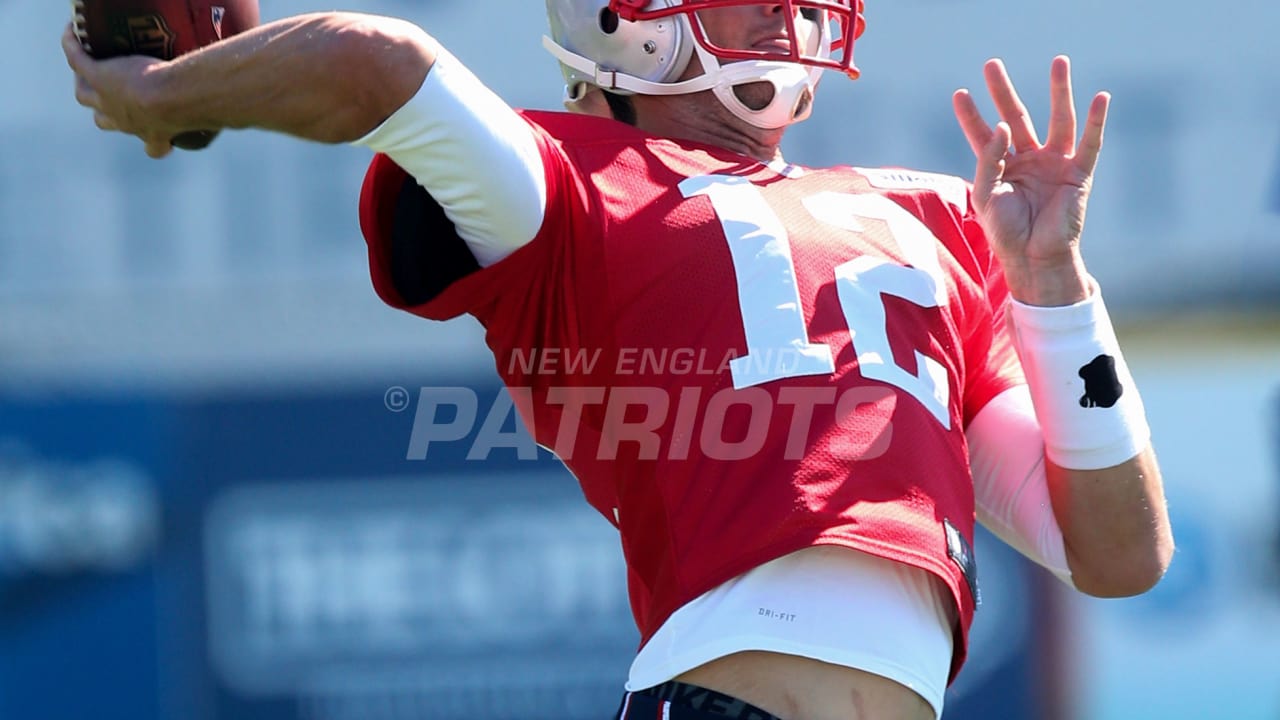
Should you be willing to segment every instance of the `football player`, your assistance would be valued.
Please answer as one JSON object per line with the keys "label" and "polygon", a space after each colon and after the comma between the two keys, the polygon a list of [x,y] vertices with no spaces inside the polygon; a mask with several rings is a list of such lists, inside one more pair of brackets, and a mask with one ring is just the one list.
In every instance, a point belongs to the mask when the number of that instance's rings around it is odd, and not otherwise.
{"label": "football player", "polygon": [[[535,439],[561,456],[593,506],[620,530],[634,615],[642,637],[618,714],[622,718],[937,718],[945,689],[962,664],[978,592],[971,543],[975,519],[1082,593],[1127,596],[1152,588],[1169,565],[1172,537],[1144,410],[1079,245],[1110,97],[1094,95],[1079,130],[1066,57],[1051,62],[1051,115],[1042,137],[998,59],[986,63],[983,76],[1001,119],[991,126],[964,89],[953,96],[955,113],[977,159],[973,181],[905,170],[800,167],[785,162],[778,147],[785,130],[811,113],[819,76],[828,70],[857,77],[853,48],[865,25],[860,0],[547,0],[551,51],[565,75],[567,113],[512,110],[421,28],[390,18],[328,13],[284,19],[167,63],[141,58],[91,61],[68,32],[63,41],[81,103],[93,109],[97,126],[138,135],[152,156],[166,155],[172,135],[191,129],[259,127],[320,141],[357,143],[375,151],[359,205],[375,289],[388,304],[434,320],[470,313],[484,323],[497,366]],[[602,360],[577,367],[521,361],[535,354],[584,352]],[[670,359],[692,353],[714,360],[676,366]]]}

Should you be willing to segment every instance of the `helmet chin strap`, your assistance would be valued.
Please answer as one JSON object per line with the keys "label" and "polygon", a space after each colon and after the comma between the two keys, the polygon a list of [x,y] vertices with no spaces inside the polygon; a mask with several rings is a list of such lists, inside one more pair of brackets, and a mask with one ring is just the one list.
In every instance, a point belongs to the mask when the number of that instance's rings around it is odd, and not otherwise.
{"label": "helmet chin strap", "polygon": [[[710,89],[726,109],[745,122],[760,129],[776,129],[806,119],[811,111],[814,92],[823,68],[778,61],[746,60],[722,64],[717,57],[695,42],[694,51],[702,67],[702,74],[686,80],[673,82],[654,82],[611,69],[570,51],[544,36],[542,45],[562,63],[591,78],[590,82],[601,89],[653,95],[672,95],[699,92]],[[735,86],[768,81],[775,91],[768,104],[761,108],[753,109],[742,102],[734,91]],[[566,88],[566,99],[572,101],[570,89]],[[688,23],[690,19],[682,17],[679,21]]]}
{"label": "helmet chin strap", "polygon": [[[698,47],[697,53],[707,76],[714,78],[713,92],[719,101],[735,116],[755,127],[762,129],[778,129],[809,117],[812,107],[813,94],[822,70],[784,62],[747,60],[721,65],[716,57]],[[734,87],[755,82],[767,82],[774,88],[772,97],[765,107],[755,109],[745,104],[734,91]]]}

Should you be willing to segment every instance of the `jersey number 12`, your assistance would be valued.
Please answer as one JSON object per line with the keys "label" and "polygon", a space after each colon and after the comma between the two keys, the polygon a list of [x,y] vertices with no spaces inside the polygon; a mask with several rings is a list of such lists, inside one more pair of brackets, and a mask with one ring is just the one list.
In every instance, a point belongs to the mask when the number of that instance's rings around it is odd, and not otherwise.
{"label": "jersey number 12", "polygon": [[[948,371],[940,362],[916,350],[917,373],[912,373],[896,363],[889,344],[883,295],[892,295],[923,307],[943,307],[948,301],[934,235],[918,218],[882,195],[823,192],[803,199],[804,208],[818,221],[853,232],[864,231],[859,219],[884,221],[909,266],[865,255],[833,268],[838,296],[862,376],[895,386],[919,401],[945,428],[950,428]],[[804,321],[788,233],[757,187],[743,177],[706,174],[681,181],[679,187],[684,197],[707,196],[720,222],[732,256],[748,354],[731,361],[730,369],[735,388],[744,388],[788,377],[835,373],[832,351],[827,344],[810,342]]]}

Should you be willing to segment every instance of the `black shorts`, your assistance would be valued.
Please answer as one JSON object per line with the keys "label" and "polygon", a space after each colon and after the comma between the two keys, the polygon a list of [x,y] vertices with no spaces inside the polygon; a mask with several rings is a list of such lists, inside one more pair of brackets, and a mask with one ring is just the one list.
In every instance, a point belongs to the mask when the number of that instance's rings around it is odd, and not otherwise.
{"label": "black shorts", "polygon": [[731,696],[694,685],[674,681],[670,681],[644,690],[626,693],[614,720],[780,720],[776,716]]}

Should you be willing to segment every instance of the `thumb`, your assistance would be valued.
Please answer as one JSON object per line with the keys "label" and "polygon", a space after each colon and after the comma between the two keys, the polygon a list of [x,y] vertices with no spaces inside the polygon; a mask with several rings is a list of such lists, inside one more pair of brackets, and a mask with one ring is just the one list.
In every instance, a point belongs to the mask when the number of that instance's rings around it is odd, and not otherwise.
{"label": "thumb", "polygon": [[976,206],[981,209],[986,206],[997,186],[1002,182],[1011,138],[1011,129],[1004,121],[997,123],[988,141],[981,149],[978,155],[973,185],[973,199]]}
{"label": "thumb", "polygon": [[150,157],[154,159],[160,159],[165,157],[171,153],[172,149],[172,145],[169,139],[154,139],[152,140],[146,140],[145,152]]}

